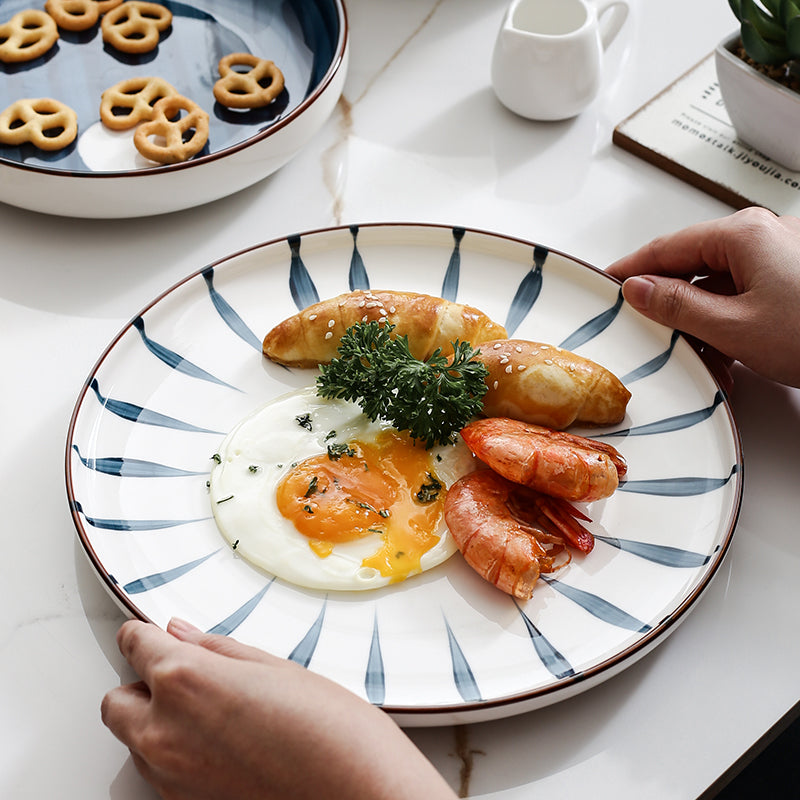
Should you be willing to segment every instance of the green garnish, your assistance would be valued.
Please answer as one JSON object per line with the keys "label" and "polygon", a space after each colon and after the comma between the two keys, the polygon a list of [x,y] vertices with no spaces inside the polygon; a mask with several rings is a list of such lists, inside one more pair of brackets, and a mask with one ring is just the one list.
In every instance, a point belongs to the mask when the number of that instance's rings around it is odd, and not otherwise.
{"label": "green garnish", "polygon": [[381,517],[387,518],[391,515],[388,509],[377,509],[369,503],[355,500],[354,498],[348,497],[345,501],[353,504],[359,508],[376,514]]}
{"label": "green garnish", "polygon": [[300,415],[296,416],[295,419],[299,426],[301,426],[311,432],[312,428],[311,417],[309,413],[307,413]]}
{"label": "green garnish", "polygon": [[339,460],[341,457],[346,455],[350,457],[355,456],[356,452],[355,450],[345,443],[335,443],[327,446],[327,453],[329,460]]}
{"label": "green garnish", "polygon": [[441,482],[435,477],[431,473],[427,473],[428,482],[422,484],[416,495],[417,500],[421,503],[425,504],[430,503],[436,500],[442,488]]}
{"label": "green garnish", "polygon": [[370,420],[384,419],[400,430],[407,430],[412,438],[424,441],[426,448],[452,442],[457,434],[482,408],[482,399],[487,389],[485,381],[489,369],[475,357],[479,354],[468,342],[454,341],[452,360],[443,355],[440,347],[426,360],[417,359],[410,353],[407,336],[390,337],[394,325],[374,322],[358,323],[347,329],[338,348],[339,356],[320,368],[321,374],[317,380],[317,392],[321,397],[344,399],[357,402]]}
{"label": "green garnish", "polygon": [[314,494],[317,490],[318,480],[317,476],[313,476],[310,481],[307,490],[304,495],[305,498],[307,498]]}

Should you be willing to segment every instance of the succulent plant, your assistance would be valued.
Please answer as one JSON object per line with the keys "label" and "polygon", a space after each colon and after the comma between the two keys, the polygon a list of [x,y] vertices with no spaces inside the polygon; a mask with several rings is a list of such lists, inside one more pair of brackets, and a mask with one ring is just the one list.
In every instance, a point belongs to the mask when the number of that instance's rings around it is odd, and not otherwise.
{"label": "succulent plant", "polygon": [[782,64],[800,58],[800,0],[755,0],[728,0],[730,7],[740,23],[742,44],[748,56],[759,64],[770,65]]}

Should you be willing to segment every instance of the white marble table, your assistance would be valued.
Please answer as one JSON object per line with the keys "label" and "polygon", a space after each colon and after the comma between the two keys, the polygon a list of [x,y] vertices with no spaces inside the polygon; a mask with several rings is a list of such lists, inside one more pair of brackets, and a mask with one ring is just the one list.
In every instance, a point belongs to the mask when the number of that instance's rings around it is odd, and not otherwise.
{"label": "white marble table", "polygon": [[[0,797],[139,800],[154,797],[122,747],[100,723],[99,703],[106,690],[131,677],[116,650],[113,636],[123,617],[101,587],[77,542],[65,497],[63,471],[65,433],[75,397],[98,354],[134,313],[179,278],[236,250],[292,232],[349,222],[426,221],[480,228],[532,239],[602,267],[661,232],[730,212],[729,208],[610,144],[613,126],[710,51],[735,25],[725,0],[632,0],[632,14],[610,51],[601,97],[578,118],[566,123],[536,124],[515,117],[498,104],[489,86],[489,59],[505,0],[348,0],[353,52],[343,98],[333,117],[302,154],[268,180],[211,205],[155,219],[92,221],[49,217],[7,206],[0,207],[0,323],[3,524],[0,575]],[[661,646],[620,675],[570,700],[519,717],[461,727],[413,730],[410,734],[462,796],[490,798],[694,798],[703,792],[799,700],[797,610],[800,605],[797,469],[795,453],[800,442],[800,392],[772,385],[741,369],[731,398],[741,431],[747,472],[739,528],[725,562],[695,610]]]}

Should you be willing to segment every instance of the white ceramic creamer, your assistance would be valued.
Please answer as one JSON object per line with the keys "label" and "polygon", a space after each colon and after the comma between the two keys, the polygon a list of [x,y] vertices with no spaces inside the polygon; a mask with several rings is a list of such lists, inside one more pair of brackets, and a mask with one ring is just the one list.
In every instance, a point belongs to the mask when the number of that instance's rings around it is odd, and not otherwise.
{"label": "white ceramic creamer", "polygon": [[506,12],[494,46],[491,69],[491,80],[495,92],[502,103],[517,114],[535,120],[561,120],[576,116],[597,96],[601,81],[603,53],[616,36],[627,17],[629,7],[627,0],[513,0]]}

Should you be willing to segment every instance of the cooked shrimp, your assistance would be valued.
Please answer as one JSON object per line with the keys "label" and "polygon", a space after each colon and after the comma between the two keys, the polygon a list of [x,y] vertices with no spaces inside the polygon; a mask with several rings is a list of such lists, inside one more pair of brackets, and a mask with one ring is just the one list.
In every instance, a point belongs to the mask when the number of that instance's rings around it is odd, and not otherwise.
{"label": "cooked shrimp", "polygon": [[512,419],[491,417],[470,423],[461,432],[462,437],[472,452],[491,468],[508,479],[551,496],[578,502],[589,502],[610,496],[617,488],[620,479],[626,472],[625,460],[612,445]]}
{"label": "cooked shrimp", "polygon": [[570,556],[566,549],[567,543],[587,553],[593,548],[594,538],[574,517],[589,520],[565,501],[546,496],[508,480],[490,469],[482,469],[462,477],[449,489],[445,503],[444,516],[452,536],[468,564],[484,578],[503,591],[523,600],[529,600],[540,574],[552,572],[569,562]]}

